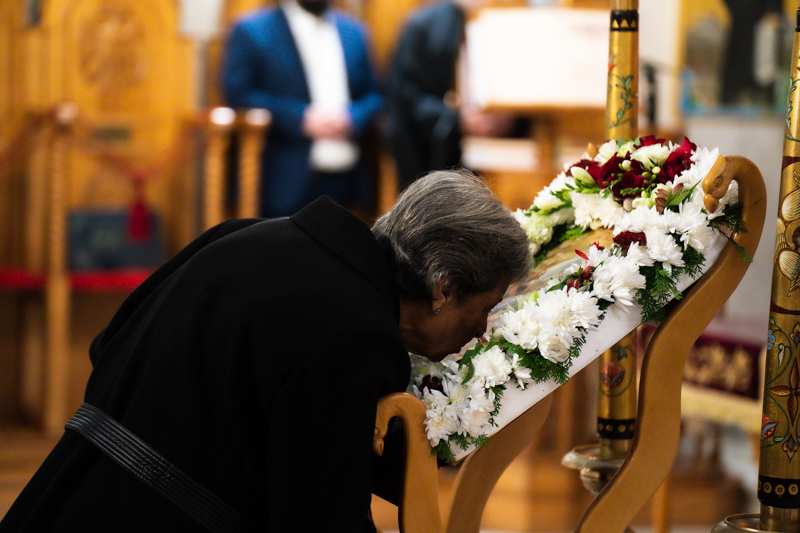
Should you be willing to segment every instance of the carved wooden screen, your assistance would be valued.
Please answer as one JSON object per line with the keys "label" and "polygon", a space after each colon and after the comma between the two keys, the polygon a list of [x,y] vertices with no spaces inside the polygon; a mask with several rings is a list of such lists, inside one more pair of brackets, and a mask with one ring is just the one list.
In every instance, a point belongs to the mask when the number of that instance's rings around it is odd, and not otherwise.
{"label": "carved wooden screen", "polygon": [[22,72],[25,66],[22,54],[22,42],[24,28],[22,6],[22,2],[1,2],[0,7],[0,212],[5,214],[7,223],[3,224],[0,234],[0,263],[11,263],[19,258],[19,232],[17,227],[20,217],[16,211],[20,206],[19,173],[12,159],[10,144],[20,135],[24,123],[23,88],[24,76]]}
{"label": "carved wooden screen", "polygon": [[[31,37],[30,48],[38,57],[31,57],[39,74],[32,77],[35,104],[43,109],[62,101],[71,101],[77,104],[95,151],[111,151],[141,167],[149,168],[151,175],[144,175],[146,200],[164,217],[168,240],[173,250],[191,236],[191,217],[182,202],[188,192],[182,189],[190,180],[160,174],[159,162],[176,141],[186,120],[196,104],[194,65],[195,61],[193,44],[180,35],[179,1],[174,0],[44,0],[40,24]],[[70,206],[123,208],[131,203],[133,189],[129,176],[117,165],[101,164],[91,151],[77,143],[72,150],[68,202]]]}
{"label": "carved wooden screen", "polygon": [[1,2],[0,7],[0,140],[1,146],[6,144],[20,124],[22,116],[20,104],[22,100],[22,78],[19,69],[23,66],[20,43],[23,29],[23,19],[21,3],[15,2]]}

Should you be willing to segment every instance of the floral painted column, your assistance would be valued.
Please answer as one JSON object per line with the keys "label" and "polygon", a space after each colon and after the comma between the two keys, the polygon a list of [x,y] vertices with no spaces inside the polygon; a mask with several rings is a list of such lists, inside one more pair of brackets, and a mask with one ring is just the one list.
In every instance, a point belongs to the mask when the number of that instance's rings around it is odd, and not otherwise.
{"label": "floral painted column", "polygon": [[714,533],[738,531],[795,533],[800,531],[800,455],[797,455],[800,439],[800,354],[800,11],[798,7],[791,71],[778,210],[765,369],[760,454],[757,496],[761,505],[759,515],[744,514],[730,516],[713,528]]}
{"label": "floral painted column", "polygon": [[800,531],[800,455],[796,455],[799,447],[800,379],[799,357],[800,353],[800,123],[800,32],[800,8],[798,10],[790,85],[778,212],[770,309],[758,485],[758,498],[761,504],[760,520],[762,529],[769,531]]}
{"label": "floral painted column", "polygon": [[[600,382],[598,395],[597,428],[600,444],[576,447],[562,459],[562,465],[579,470],[582,482],[594,494],[598,494],[621,466],[630,448],[635,428],[637,396],[636,378],[637,374],[636,335],[635,330],[613,346],[599,357]],[[606,139],[611,140],[629,140],[637,137],[638,82],[638,0],[611,0],[608,77],[606,115]]]}
{"label": "floral painted column", "polygon": [[[637,134],[638,84],[638,0],[613,0],[611,4],[610,38],[609,43],[609,66],[606,111],[606,139],[634,139]],[[635,427],[637,392],[636,383],[637,362],[635,346],[636,337],[635,331],[600,356],[600,380],[597,427],[600,440],[600,453],[606,459],[623,460],[629,448]]]}

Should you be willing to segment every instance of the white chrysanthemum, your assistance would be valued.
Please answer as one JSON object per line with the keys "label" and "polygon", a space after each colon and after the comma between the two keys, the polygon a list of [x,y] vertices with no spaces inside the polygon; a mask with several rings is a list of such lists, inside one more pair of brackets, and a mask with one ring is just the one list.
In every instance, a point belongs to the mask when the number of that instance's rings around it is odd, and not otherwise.
{"label": "white chrysanthemum", "polygon": [[474,379],[488,388],[504,384],[510,379],[510,375],[512,370],[512,366],[505,353],[500,347],[495,345],[491,348],[480,353],[473,359],[474,375]]}
{"label": "white chrysanthemum", "polygon": [[519,387],[524,390],[528,385],[534,382],[533,378],[531,376],[531,369],[521,364],[519,354],[513,353],[511,363],[513,375]]}
{"label": "white chrysanthemum", "polygon": [[575,220],[575,224],[583,227],[595,229],[612,227],[613,221],[621,215],[624,211],[619,203],[611,197],[605,198],[598,194],[585,194],[573,193],[572,198]]}
{"label": "white chrysanthemum", "polygon": [[624,213],[614,221],[614,234],[615,236],[624,231],[628,231],[641,233],[648,229],[655,228],[662,232],[667,232],[667,222],[661,214],[657,211],[655,207],[649,207],[641,205],[634,208],[632,211]]}
{"label": "white chrysanthemum", "polygon": [[648,168],[652,169],[657,166],[659,167],[663,165],[671,152],[668,146],[657,144],[645,146],[639,148],[630,154],[630,158],[640,162]]}
{"label": "white chrysanthemum", "polygon": [[560,209],[546,216],[550,219],[550,223],[554,226],[557,226],[563,224],[572,224],[574,221],[574,210],[572,207]]}
{"label": "white chrysanthemum", "polygon": [[569,265],[562,273],[560,277],[562,281],[582,269],[584,270],[588,267],[596,267],[606,259],[609,255],[609,249],[601,249],[593,245],[585,252],[587,259],[581,258],[579,262]]}
{"label": "white chrysanthemum", "polygon": [[679,234],[681,242],[687,244],[698,251],[703,252],[709,247],[715,235],[715,230],[708,226],[708,219],[705,212],[696,204],[692,202],[684,202],[679,207],[679,212],[670,212],[668,217],[670,232]]}
{"label": "white chrysanthemum", "polygon": [[424,376],[429,375],[439,377],[441,377],[443,370],[440,365],[426,359],[418,363],[412,361],[412,372],[411,376],[419,385]]}
{"label": "white chrysanthemum", "polygon": [[444,412],[445,408],[449,403],[449,400],[443,392],[435,389],[432,390],[426,387],[422,390],[420,398],[427,410],[435,411],[440,413]]}
{"label": "white chrysanthemum", "polygon": [[697,185],[695,191],[702,188],[699,182],[704,179],[720,155],[718,149],[709,150],[705,148],[699,148],[691,155],[692,166],[679,174],[673,181],[673,186],[679,183],[681,183],[690,188]]}
{"label": "white chrysanthemum", "polygon": [[537,304],[532,301],[525,301],[521,308],[516,311],[510,311],[503,314],[502,319],[503,325],[498,332],[504,339],[527,350],[534,350],[537,346],[537,342],[539,331],[539,323],[533,315]]}
{"label": "white chrysanthemum", "polygon": [[683,267],[685,265],[681,248],[676,242],[674,237],[670,234],[664,232],[658,228],[650,228],[644,231],[646,237],[648,254],[654,261],[661,262],[665,270],[671,273],[671,267]]}
{"label": "white chrysanthemum", "polygon": [[653,258],[648,254],[646,246],[641,246],[637,243],[632,243],[628,248],[625,257],[631,262],[636,264],[639,268],[652,266],[654,262]]}
{"label": "white chrysanthemum", "polygon": [[436,446],[442,440],[448,440],[449,436],[457,432],[460,427],[460,420],[442,412],[431,410],[426,410],[426,419],[425,424],[427,437],[432,446]]}
{"label": "white chrysanthemum", "polygon": [[540,215],[534,212],[532,214],[522,210],[517,210],[514,214],[515,218],[527,235],[530,243],[540,245],[547,242],[551,239],[553,232],[553,226],[549,217]]}
{"label": "white chrysanthemum", "polygon": [[575,179],[571,176],[569,176],[565,173],[561,173],[547,186],[545,186],[535,198],[533,205],[542,210],[547,211],[560,208],[564,206],[564,202],[552,194],[552,193],[567,189],[567,185],[574,185]]}
{"label": "white chrysanthemum", "polygon": [[580,328],[588,329],[597,326],[600,321],[601,312],[597,304],[597,298],[588,292],[569,291],[565,288],[560,290],[552,291],[541,294],[537,305],[532,310],[532,317],[539,322],[538,347],[542,356],[554,362],[562,362],[568,358],[570,348],[577,337],[581,335]]}
{"label": "white chrysanthemum", "polygon": [[562,208],[548,215],[543,215],[536,212],[523,211],[518,209],[514,213],[514,217],[523,229],[528,237],[529,242],[534,245],[539,246],[550,241],[552,237],[554,227],[561,224],[570,223],[573,219],[573,208]]}
{"label": "white chrysanthemum", "polygon": [[604,248],[600,248],[593,245],[589,247],[586,253],[588,259],[583,260],[584,266],[585,269],[587,266],[596,267],[608,258],[610,254],[609,250]]}
{"label": "white chrysanthemum", "polygon": [[443,388],[451,406],[455,409],[458,414],[465,406],[470,393],[469,387],[463,384],[463,377],[458,374],[453,375],[448,375],[443,384]]}
{"label": "white chrysanthemum", "polygon": [[494,409],[493,397],[491,400],[484,390],[476,391],[470,397],[464,409],[461,414],[460,429],[472,436],[476,436],[483,433],[483,429],[489,422],[491,413]]}
{"label": "white chrysanthemum", "polygon": [[634,306],[637,291],[644,288],[646,284],[646,279],[639,271],[639,266],[635,258],[626,256],[609,256],[603,263],[594,270],[592,290],[597,298],[618,303],[627,308]]}
{"label": "white chrysanthemum", "polygon": [[446,395],[436,389],[432,391],[426,388],[423,392],[421,400],[426,409],[426,430],[427,436],[433,447],[436,446],[442,439],[447,440],[449,436],[457,431],[460,427],[460,423],[457,416],[450,407],[450,403]]}
{"label": "white chrysanthemum", "polygon": [[610,140],[605,143],[598,149],[598,153],[595,157],[594,160],[598,162],[601,166],[604,164],[616,154],[618,149],[617,144],[615,140]]}

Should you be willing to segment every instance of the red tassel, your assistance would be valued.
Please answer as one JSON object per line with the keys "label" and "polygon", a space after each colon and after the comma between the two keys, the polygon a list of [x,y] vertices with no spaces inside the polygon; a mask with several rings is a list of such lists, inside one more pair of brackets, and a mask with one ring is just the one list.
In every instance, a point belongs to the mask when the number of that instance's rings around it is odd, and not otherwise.
{"label": "red tassel", "polygon": [[133,205],[129,214],[128,227],[128,235],[131,241],[138,242],[144,241],[150,239],[152,232],[150,221],[150,213],[144,198],[143,187],[143,179],[134,179],[135,200]]}

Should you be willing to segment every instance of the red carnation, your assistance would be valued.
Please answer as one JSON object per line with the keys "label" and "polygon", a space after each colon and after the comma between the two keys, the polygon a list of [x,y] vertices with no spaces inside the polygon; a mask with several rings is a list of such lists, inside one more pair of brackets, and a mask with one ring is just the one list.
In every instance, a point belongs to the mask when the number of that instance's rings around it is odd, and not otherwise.
{"label": "red carnation", "polygon": [[646,237],[644,233],[638,232],[624,231],[613,237],[613,242],[621,247],[626,253],[632,243],[637,243],[642,246],[646,246]]}
{"label": "red carnation", "polygon": [[441,379],[437,376],[425,375],[422,379],[422,383],[418,387],[420,393],[423,393],[425,388],[429,389],[429,391],[437,390],[438,391],[444,393],[443,383]]}

